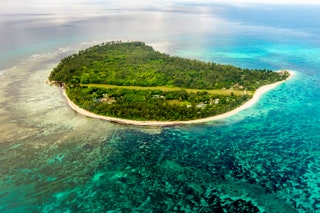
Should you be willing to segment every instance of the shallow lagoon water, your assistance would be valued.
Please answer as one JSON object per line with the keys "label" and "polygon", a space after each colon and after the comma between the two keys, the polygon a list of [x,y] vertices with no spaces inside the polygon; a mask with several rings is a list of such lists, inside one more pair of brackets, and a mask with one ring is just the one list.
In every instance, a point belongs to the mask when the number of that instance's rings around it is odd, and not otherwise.
{"label": "shallow lagoon water", "polygon": [[[316,29],[306,29],[304,23],[298,26],[289,29],[263,21],[259,27],[241,16],[225,18],[214,16],[209,12],[205,14],[161,11],[143,12],[136,19],[125,18],[131,15],[126,13],[122,16],[96,17],[63,23],[64,28],[42,21],[23,26],[20,31],[27,30],[30,34],[23,42],[13,46],[3,41],[1,56],[0,114],[0,212],[201,212],[320,212],[320,161],[319,149],[320,137],[320,99],[318,93],[320,85],[320,45],[317,41]],[[127,126],[88,118],[73,112],[67,105],[58,88],[46,84],[47,76],[61,58],[91,45],[118,38],[125,40],[143,40],[163,52],[186,57],[231,64],[249,68],[290,69],[297,71],[295,77],[268,93],[254,106],[226,119],[202,124],[163,128],[151,128]],[[60,35],[59,39],[51,35],[41,36],[43,42],[35,42],[33,27],[41,31],[49,28]],[[64,26],[68,23],[74,26],[75,32]],[[192,24],[190,28],[184,20],[187,16]],[[102,28],[114,26],[113,32]],[[122,23],[131,27],[117,28]],[[88,26],[92,26],[91,31],[82,31]],[[150,23],[162,23],[159,28]],[[189,12],[187,4],[183,9]],[[17,41],[24,38],[10,38]],[[200,30],[196,26],[202,22]],[[308,13],[305,8],[301,12]],[[177,18],[170,22],[172,17]]]}

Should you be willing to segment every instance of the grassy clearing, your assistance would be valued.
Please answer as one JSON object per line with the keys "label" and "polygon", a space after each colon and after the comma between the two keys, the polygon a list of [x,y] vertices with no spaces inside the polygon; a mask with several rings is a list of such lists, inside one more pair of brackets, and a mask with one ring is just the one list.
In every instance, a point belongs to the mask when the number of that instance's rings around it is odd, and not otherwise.
{"label": "grassy clearing", "polygon": [[[232,92],[235,95],[244,95],[245,92],[241,90],[220,89],[211,90],[191,89],[182,88],[178,87],[162,86],[149,87],[135,86],[123,86],[104,84],[82,84],[80,85],[85,86],[99,88],[104,88],[108,89],[119,88],[137,90],[156,90],[169,91],[184,90],[188,92],[189,93],[194,93],[207,91],[210,94],[227,95],[231,95]],[[251,95],[255,92],[253,91],[247,91],[248,96],[249,95]]]}
{"label": "grassy clearing", "polygon": [[192,104],[190,102],[186,101],[172,100],[168,100],[165,102],[171,105],[175,105],[186,106]]}

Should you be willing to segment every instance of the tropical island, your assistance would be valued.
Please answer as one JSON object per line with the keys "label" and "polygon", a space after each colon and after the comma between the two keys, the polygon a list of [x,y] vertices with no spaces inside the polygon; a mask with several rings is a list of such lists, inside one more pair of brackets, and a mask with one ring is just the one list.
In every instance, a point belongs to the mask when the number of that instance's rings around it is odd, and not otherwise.
{"label": "tropical island", "polygon": [[105,43],[94,46],[62,59],[49,75],[49,80],[62,86],[69,104],[74,109],[84,115],[121,123],[143,125],[157,125],[162,126],[205,121],[209,118],[233,111],[251,100],[257,89],[267,85],[272,85],[286,80],[291,74],[287,71],[275,72],[265,69],[244,69],[230,65],[223,65],[215,63],[183,58],[162,53],[156,50],[142,42],[124,42],[118,41]]}

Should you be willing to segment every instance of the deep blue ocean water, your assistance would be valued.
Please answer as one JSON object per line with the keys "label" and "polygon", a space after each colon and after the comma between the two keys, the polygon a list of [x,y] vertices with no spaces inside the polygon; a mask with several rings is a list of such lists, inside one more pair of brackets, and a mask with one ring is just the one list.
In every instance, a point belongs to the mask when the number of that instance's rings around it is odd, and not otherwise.
{"label": "deep blue ocean water", "polygon": [[[244,7],[221,4],[160,3],[136,6],[114,3],[110,5],[99,2],[94,4],[83,5],[82,14],[72,13],[34,10],[27,13],[21,9],[1,10],[0,31],[0,133],[0,212],[206,212],[320,212],[320,45],[319,6],[293,5],[253,5]],[[295,72],[294,77],[266,94],[254,106],[226,119],[202,124],[160,128],[133,127],[87,118],[72,111],[66,104],[58,89],[45,84],[49,72],[63,57],[94,44],[111,40],[142,40],[163,52],[184,57],[235,65],[245,68],[289,69]]]}

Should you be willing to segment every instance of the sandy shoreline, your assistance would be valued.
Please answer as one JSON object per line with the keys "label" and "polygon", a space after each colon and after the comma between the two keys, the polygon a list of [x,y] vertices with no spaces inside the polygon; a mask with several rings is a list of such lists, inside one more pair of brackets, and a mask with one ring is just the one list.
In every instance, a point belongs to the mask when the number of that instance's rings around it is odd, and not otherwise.
{"label": "sandy shoreline", "polygon": [[207,122],[221,119],[229,117],[238,113],[239,112],[252,106],[258,102],[262,95],[276,87],[282,83],[290,79],[294,76],[294,72],[289,71],[290,75],[286,80],[267,85],[263,86],[256,90],[253,97],[248,101],[244,104],[237,108],[231,111],[215,116],[206,118],[187,121],[139,121],[124,119],[98,115],[81,108],[72,102],[68,97],[64,89],[62,89],[62,93],[66,100],[69,106],[75,111],[85,116],[98,119],[114,122],[122,124],[141,126],[171,126],[187,124],[194,124]]}

